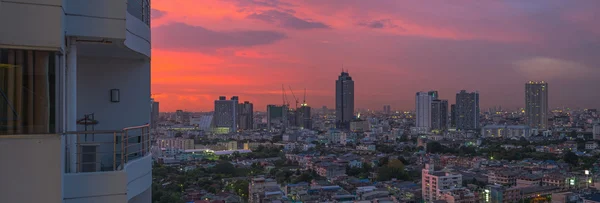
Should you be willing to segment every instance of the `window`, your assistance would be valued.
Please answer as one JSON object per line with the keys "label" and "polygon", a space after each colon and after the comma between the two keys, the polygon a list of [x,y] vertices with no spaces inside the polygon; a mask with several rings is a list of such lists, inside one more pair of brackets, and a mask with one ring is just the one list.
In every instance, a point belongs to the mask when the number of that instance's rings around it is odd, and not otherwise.
{"label": "window", "polygon": [[56,57],[54,52],[26,50],[4,49],[0,49],[0,134],[42,134],[55,132],[55,111],[56,103],[55,88],[56,80],[55,71]]}

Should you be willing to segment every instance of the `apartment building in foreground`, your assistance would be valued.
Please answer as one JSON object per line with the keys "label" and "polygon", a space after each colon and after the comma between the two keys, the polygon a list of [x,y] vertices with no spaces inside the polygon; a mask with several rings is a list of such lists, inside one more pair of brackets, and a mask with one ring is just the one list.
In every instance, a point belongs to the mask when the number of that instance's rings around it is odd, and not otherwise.
{"label": "apartment building in foreground", "polygon": [[0,0],[0,103],[0,202],[94,203],[151,203],[152,164],[149,127],[151,110],[150,97],[150,0]]}

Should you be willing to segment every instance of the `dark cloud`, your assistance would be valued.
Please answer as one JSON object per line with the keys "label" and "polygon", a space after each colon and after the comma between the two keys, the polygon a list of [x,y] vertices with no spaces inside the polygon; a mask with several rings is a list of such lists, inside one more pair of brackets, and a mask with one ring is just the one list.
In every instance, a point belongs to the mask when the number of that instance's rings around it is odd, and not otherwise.
{"label": "dark cloud", "polygon": [[392,28],[400,28],[401,30],[405,30],[404,29],[396,25],[389,19],[382,19],[380,20],[375,20],[368,22],[361,22],[357,24],[360,26],[362,26],[375,29]]}
{"label": "dark cloud", "polygon": [[151,18],[154,19],[158,19],[164,16],[166,13],[167,12],[156,9],[151,9]]}
{"label": "dark cloud", "polygon": [[247,30],[227,31],[213,31],[200,26],[195,26],[182,23],[172,23],[170,24],[162,25],[153,29],[153,45],[158,48],[167,49],[203,51],[213,51],[219,48],[236,47],[249,47],[253,46],[271,44],[283,39],[287,36],[283,33],[272,31],[251,31]]}
{"label": "dark cloud", "polygon": [[268,23],[272,23],[284,28],[300,30],[317,29],[326,29],[331,27],[323,23],[314,21],[301,19],[291,14],[275,10],[269,10],[264,12],[251,14],[246,18],[260,20]]}

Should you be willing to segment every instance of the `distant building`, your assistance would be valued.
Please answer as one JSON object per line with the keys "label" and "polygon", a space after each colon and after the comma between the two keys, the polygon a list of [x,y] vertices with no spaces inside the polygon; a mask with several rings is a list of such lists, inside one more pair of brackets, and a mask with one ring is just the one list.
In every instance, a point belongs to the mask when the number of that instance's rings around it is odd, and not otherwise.
{"label": "distant building", "polygon": [[248,190],[249,194],[249,198],[248,203],[254,203],[271,202],[275,200],[280,200],[283,196],[283,192],[280,188],[276,181],[272,179],[258,178],[253,178],[250,183]]}
{"label": "distant building", "polygon": [[424,131],[429,131],[430,128],[431,130],[431,104],[432,100],[431,95],[425,92],[417,92],[415,102],[417,103],[415,104],[416,110],[416,127],[422,129],[424,129]]}
{"label": "distant building", "polygon": [[183,123],[184,119],[184,111],[182,110],[176,110],[175,115],[175,121],[178,123]]}
{"label": "distant building", "polygon": [[239,129],[244,130],[249,130],[253,129],[254,123],[253,118],[254,120],[253,113],[253,104],[248,101],[243,102],[245,103],[241,103],[238,105],[239,113],[239,117],[238,121],[239,125]]}
{"label": "distant building", "polygon": [[312,122],[311,111],[311,107],[309,106],[305,103],[304,102],[301,106],[301,107],[296,110],[296,114],[297,120],[296,118],[297,125],[298,127],[306,129],[312,129]]}
{"label": "distant building", "polygon": [[479,128],[479,116],[480,112],[479,103],[479,92],[473,92],[469,93],[464,90],[462,90],[456,94],[455,114],[456,124],[456,128],[462,130],[474,130]]}
{"label": "distant building", "polygon": [[529,81],[525,86],[525,112],[528,125],[533,128],[542,129],[547,129],[548,125],[548,83],[543,81],[539,82]]}
{"label": "distant building", "polygon": [[336,82],[336,127],[345,129],[349,128],[349,122],[353,119],[354,115],[354,82],[348,72],[342,72],[338,78]]}
{"label": "distant building", "polygon": [[183,150],[194,149],[194,140],[192,139],[172,138],[161,138],[157,140],[158,147],[162,149],[174,149]]}
{"label": "distant building", "polygon": [[439,99],[438,91],[432,91],[434,90],[430,91],[427,93],[431,98],[432,100],[436,100]]}
{"label": "distant building", "polygon": [[365,120],[355,120],[351,122],[350,123],[350,130],[353,132],[363,132],[370,131],[370,125],[369,121]]}
{"label": "distant building", "polygon": [[481,128],[481,135],[484,137],[504,137],[508,138],[517,137],[529,137],[531,134],[531,130],[529,126],[521,125],[487,125]]}
{"label": "distant building", "polygon": [[215,129],[217,133],[226,133],[233,132],[237,131],[237,115],[238,97],[236,96],[232,97],[231,100],[227,100],[225,96],[219,96],[219,100],[215,100],[215,107],[214,111],[213,122]]}
{"label": "distant building", "polygon": [[159,113],[159,102],[158,102],[153,99],[151,99],[151,128],[156,128],[159,121],[160,114]]}
{"label": "distant building", "polygon": [[452,128],[456,128],[456,105],[454,104],[453,103],[450,107],[450,127]]}
{"label": "distant building", "polygon": [[438,171],[434,171],[434,164],[426,164],[424,169],[422,169],[422,182],[421,180],[422,188],[422,197],[425,202],[433,202],[439,199],[439,195],[446,191],[453,189],[462,188],[462,174],[453,174],[448,172]]}
{"label": "distant building", "polygon": [[597,124],[593,126],[593,139],[596,140],[600,140],[600,124]]}
{"label": "distant building", "polygon": [[448,127],[448,102],[447,100],[443,100],[435,99],[436,100],[432,100],[431,107],[431,126],[433,130],[446,130]]}
{"label": "distant building", "polygon": [[386,114],[390,114],[391,112],[391,106],[389,105],[384,105],[383,108],[383,113]]}
{"label": "distant building", "polygon": [[276,129],[283,129],[287,126],[288,120],[287,118],[288,114],[288,107],[285,105],[280,106],[278,105],[267,105],[267,127],[269,131],[272,131]]}

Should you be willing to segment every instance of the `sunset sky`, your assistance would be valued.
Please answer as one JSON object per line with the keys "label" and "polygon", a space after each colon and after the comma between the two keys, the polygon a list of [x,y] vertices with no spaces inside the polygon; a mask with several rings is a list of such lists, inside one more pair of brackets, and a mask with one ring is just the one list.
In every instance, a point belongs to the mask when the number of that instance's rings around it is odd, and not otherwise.
{"label": "sunset sky", "polygon": [[454,102],[454,94],[461,89],[480,92],[480,102],[482,109],[497,105],[509,108],[524,107],[524,83],[529,80],[544,80],[549,82],[550,107],[567,106],[589,108],[600,108],[600,0],[559,1],[555,0],[526,1],[522,0],[490,1],[463,0],[443,1],[373,0],[152,0],[152,96],[161,103],[161,111],[173,111],[177,109],[192,111],[211,111],[218,96],[239,96],[240,100],[253,102],[256,110],[264,110],[267,104],[282,104],[281,87],[284,83],[289,100],[294,103],[288,85],[302,102],[303,88],[307,90],[307,104],[320,109],[324,105],[334,109],[335,80],[343,68],[348,71],[355,81],[356,107],[381,110],[383,105],[390,104],[393,109],[414,110],[414,96],[416,91],[438,90],[441,98]]}

